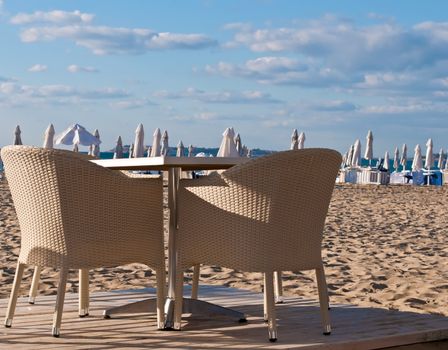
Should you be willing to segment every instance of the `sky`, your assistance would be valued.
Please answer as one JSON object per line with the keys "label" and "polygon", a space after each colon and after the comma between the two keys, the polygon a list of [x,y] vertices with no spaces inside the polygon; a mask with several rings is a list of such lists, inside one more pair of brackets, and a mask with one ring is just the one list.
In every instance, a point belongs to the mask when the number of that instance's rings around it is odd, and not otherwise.
{"label": "sky", "polygon": [[224,129],[232,126],[248,147],[276,150],[288,149],[293,128],[306,134],[305,147],[328,147],[344,152],[359,138],[364,147],[368,130],[372,130],[374,137],[374,156],[381,156],[406,142],[411,150],[419,143],[423,149],[428,138],[433,138],[435,150],[448,147],[448,1],[332,0],[220,0],[137,1],[100,0],[94,1],[0,0],[0,146],[12,143],[16,124],[21,126],[23,144],[42,146],[44,130],[52,122],[58,134],[75,122],[92,131],[98,128],[102,141],[101,150],[111,149],[120,134],[125,144],[132,143],[138,123],[144,124],[146,144],[151,144],[154,129],[168,130],[170,145],[175,146],[181,139],[185,145],[219,147]]}

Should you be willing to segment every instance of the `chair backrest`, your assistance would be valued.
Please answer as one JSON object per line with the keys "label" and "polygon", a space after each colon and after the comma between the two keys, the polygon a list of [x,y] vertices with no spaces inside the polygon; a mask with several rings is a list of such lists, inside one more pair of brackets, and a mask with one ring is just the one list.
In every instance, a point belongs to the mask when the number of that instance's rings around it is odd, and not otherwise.
{"label": "chair backrest", "polygon": [[[336,151],[327,149],[305,149],[275,153],[229,169],[220,175],[220,180],[210,178],[210,185],[216,186],[216,191],[204,191],[201,186],[207,186],[205,182],[195,187],[194,182],[189,183],[187,190],[198,197],[197,205],[204,201],[212,205],[212,212],[216,212],[216,220],[210,212],[203,220],[210,221],[210,227],[206,228],[208,237],[216,235],[229,242],[223,243],[208,241],[219,246],[220,254],[215,255],[218,260],[206,262],[226,265],[225,261],[219,261],[221,256],[225,260],[224,245],[229,245],[229,258],[239,254],[238,262],[232,267],[250,270],[285,270],[314,268],[321,263],[321,248],[324,225],[342,156]],[[194,230],[204,230],[206,225],[199,222]],[[189,203],[179,203],[187,207],[196,201],[190,196]],[[188,221],[188,212],[180,218]],[[220,222],[220,217],[226,217],[225,222]],[[181,213],[189,208],[183,208]]]}
{"label": "chair backrest", "polygon": [[[104,266],[130,262],[147,262],[138,259],[130,261],[125,255],[132,256],[133,252],[126,243],[126,239],[131,242],[136,235],[149,237],[152,228],[159,236],[154,238],[154,244],[163,250],[162,202],[162,182],[157,190],[148,194],[145,186],[135,194],[129,193],[133,188],[130,183],[140,180],[129,178],[122,173],[99,166],[89,161],[90,157],[70,151],[22,146],[8,146],[2,148],[1,155],[5,165],[5,171],[19,221],[22,236],[19,260],[24,263],[58,267],[69,264],[73,268],[94,266],[101,261]],[[133,211],[127,209],[126,198],[131,196],[137,197],[140,202]],[[152,212],[145,199],[152,195],[159,205]],[[136,247],[147,243],[135,241]],[[136,251],[135,256],[140,256]]]}

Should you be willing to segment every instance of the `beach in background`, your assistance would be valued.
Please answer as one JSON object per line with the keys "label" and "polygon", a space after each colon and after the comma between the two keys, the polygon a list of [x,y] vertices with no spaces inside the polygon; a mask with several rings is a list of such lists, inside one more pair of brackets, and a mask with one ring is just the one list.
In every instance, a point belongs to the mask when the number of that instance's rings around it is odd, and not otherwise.
{"label": "beach in background", "polygon": [[[433,313],[448,316],[448,249],[446,244],[448,233],[447,199],[448,186],[385,186],[337,185],[334,191],[324,231],[323,252],[328,284],[332,303],[342,303],[424,313]],[[0,269],[3,270],[0,287],[0,298],[9,297],[20,247],[20,229],[7,183],[4,178],[0,183],[0,245]],[[155,285],[155,276],[150,270],[139,264],[133,264],[115,268],[103,268],[90,271],[90,291],[100,291],[143,288]],[[262,274],[242,272],[220,267],[202,266],[201,271],[201,283],[222,285],[262,292]],[[313,271],[296,273],[285,271],[283,280],[285,294],[299,297],[317,299],[317,290]],[[58,274],[55,270],[47,268],[42,271],[39,295],[56,294]],[[70,292],[78,292],[78,271],[72,271],[66,286]],[[20,295],[28,295],[33,269],[26,270]],[[165,195],[165,216],[169,215]],[[186,277],[188,282],[192,274]]]}

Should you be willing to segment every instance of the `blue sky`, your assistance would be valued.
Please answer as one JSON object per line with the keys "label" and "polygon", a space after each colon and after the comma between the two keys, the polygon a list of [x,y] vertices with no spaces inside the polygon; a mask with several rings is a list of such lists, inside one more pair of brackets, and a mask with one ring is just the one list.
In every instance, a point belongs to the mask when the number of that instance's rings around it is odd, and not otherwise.
{"label": "blue sky", "polygon": [[119,134],[126,144],[132,142],[137,123],[144,123],[147,145],[155,128],[168,129],[171,146],[181,140],[187,145],[218,147],[225,127],[233,126],[248,148],[288,149],[293,128],[306,133],[306,147],[329,147],[344,152],[358,137],[363,145],[369,128],[374,133],[374,155],[380,156],[405,142],[412,150],[418,142],[422,147],[431,136],[436,150],[448,147],[448,1],[295,1],[291,0],[203,1],[60,1],[0,0],[0,146],[11,143],[15,126],[21,125],[23,143],[41,146],[44,130],[52,122],[57,133],[76,121],[90,130],[99,129],[103,143],[102,149],[111,149]]}

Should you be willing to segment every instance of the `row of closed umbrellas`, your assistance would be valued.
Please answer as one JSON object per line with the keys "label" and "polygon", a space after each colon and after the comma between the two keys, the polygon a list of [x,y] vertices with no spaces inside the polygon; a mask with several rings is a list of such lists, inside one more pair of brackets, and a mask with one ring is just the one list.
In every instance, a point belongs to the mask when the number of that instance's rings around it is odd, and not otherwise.
{"label": "row of closed umbrellas", "polygon": [[[420,146],[418,143],[414,150],[414,155],[411,167],[411,171],[421,171],[423,168],[430,169],[434,166],[435,159],[433,149],[433,142],[431,138],[429,138],[426,144],[426,152],[425,163],[423,166],[422,151]],[[344,167],[361,167],[361,143],[359,139],[357,139],[354,144],[350,146],[349,150],[344,155],[342,165]],[[401,165],[402,170],[406,170],[407,162],[407,145],[403,143],[401,157],[398,147],[396,147],[394,153],[393,166],[396,172]],[[372,131],[369,130],[366,139],[366,149],[363,157],[372,165],[373,157],[373,136]],[[448,169],[448,162],[445,162],[445,152],[440,148],[437,166],[439,169],[443,169],[445,163],[445,169]],[[383,159],[382,166],[384,169],[389,170],[389,165],[390,159],[388,150],[386,151]]]}
{"label": "row of closed umbrellas", "polygon": [[[73,145],[73,151],[79,151],[79,145],[89,146],[89,154],[96,157],[100,157],[100,138],[99,131],[96,129],[93,134],[89,132],[82,126],[78,124],[74,124],[55,137],[55,128],[51,123],[45,131],[43,147],[49,149],[53,148],[53,144]],[[146,151],[147,157],[167,156],[169,151],[168,134],[166,130],[162,133],[158,127],[153,134],[153,144],[146,148],[144,140],[144,129],[143,124],[139,124],[135,132],[135,140],[129,149],[129,157],[144,157]],[[246,156],[250,157],[250,151],[246,146],[242,144],[240,135],[235,133],[233,128],[228,128],[224,131],[222,141],[217,156],[224,157],[237,157]],[[121,136],[119,136],[114,150],[114,158],[123,158],[124,152],[123,142]],[[15,130],[14,145],[22,145],[21,131],[18,125]],[[181,157],[185,155],[185,148],[181,140],[177,146],[176,156]],[[188,157],[193,156],[194,147],[191,144],[188,148]]]}

